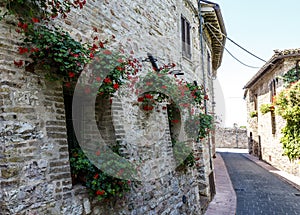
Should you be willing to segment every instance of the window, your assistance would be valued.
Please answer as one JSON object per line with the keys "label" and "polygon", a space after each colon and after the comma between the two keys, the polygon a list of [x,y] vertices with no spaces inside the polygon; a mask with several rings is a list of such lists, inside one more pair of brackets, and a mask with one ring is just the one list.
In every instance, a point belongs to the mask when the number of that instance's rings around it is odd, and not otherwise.
{"label": "window", "polygon": [[277,79],[273,79],[269,85],[270,91],[270,102],[273,102],[273,98],[276,94],[277,81],[279,81]]}
{"label": "window", "polygon": [[254,110],[257,111],[257,99],[258,95],[256,94],[254,94],[254,99],[253,97],[254,101]]}
{"label": "window", "polygon": [[183,17],[181,17],[181,21],[182,39],[182,52],[184,57],[191,58],[191,49],[190,32],[190,25],[188,21]]}

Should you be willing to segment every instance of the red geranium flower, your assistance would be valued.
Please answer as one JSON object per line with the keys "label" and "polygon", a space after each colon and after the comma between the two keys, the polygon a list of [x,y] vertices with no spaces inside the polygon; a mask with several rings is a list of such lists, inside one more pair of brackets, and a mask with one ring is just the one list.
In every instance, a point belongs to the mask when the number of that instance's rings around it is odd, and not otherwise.
{"label": "red geranium flower", "polygon": [[173,123],[178,123],[180,121],[178,119],[174,119],[170,121]]}
{"label": "red geranium flower", "polygon": [[104,79],[104,83],[110,84],[112,82],[110,78],[108,77]]}
{"label": "red geranium flower", "polygon": [[96,193],[96,195],[104,195],[105,193],[105,191],[103,190],[97,190]]}
{"label": "red geranium flower", "polygon": [[99,47],[103,49],[104,47],[104,43],[103,42],[99,42]]}
{"label": "red geranium flower", "polygon": [[17,67],[21,67],[23,64],[23,60],[15,61],[14,59],[14,63]]}
{"label": "red geranium flower", "polygon": [[22,29],[25,30],[28,28],[28,24],[26,23],[25,22],[22,26]]}
{"label": "red geranium flower", "polygon": [[28,52],[29,51],[28,48],[24,47],[19,47],[19,54],[23,54]]}
{"label": "red geranium flower", "polygon": [[205,100],[209,100],[209,99],[208,95],[205,95],[204,98]]}
{"label": "red geranium flower", "polygon": [[97,173],[96,173],[93,178],[96,179],[100,178],[99,177],[99,174]]}
{"label": "red geranium flower", "polygon": [[33,16],[32,20],[34,23],[38,23],[39,21],[39,19],[38,18],[34,18]]}
{"label": "red geranium flower", "polygon": [[145,94],[144,97],[148,99],[152,99],[154,97],[150,94]]}
{"label": "red geranium flower", "polygon": [[143,102],[144,98],[145,97],[139,97],[138,100],[138,102]]}
{"label": "red geranium flower", "polygon": [[113,86],[113,87],[116,91],[119,87],[119,84],[117,83],[116,82]]}
{"label": "red geranium flower", "polygon": [[40,50],[37,48],[31,48],[30,52],[38,52]]}
{"label": "red geranium flower", "polygon": [[68,74],[70,78],[71,78],[75,77],[75,73],[73,72],[69,72]]}
{"label": "red geranium flower", "polygon": [[152,109],[155,107],[148,105],[150,106],[147,105],[143,107],[143,110],[148,111],[154,110]]}
{"label": "red geranium flower", "polygon": [[96,44],[95,44],[93,44],[92,48],[90,49],[94,51],[99,48],[98,47]]}

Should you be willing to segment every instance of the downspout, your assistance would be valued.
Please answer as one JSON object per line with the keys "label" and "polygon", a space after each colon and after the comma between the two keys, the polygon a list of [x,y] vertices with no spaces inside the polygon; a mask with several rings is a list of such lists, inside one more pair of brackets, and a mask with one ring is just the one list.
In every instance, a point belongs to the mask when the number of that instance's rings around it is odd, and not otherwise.
{"label": "downspout", "polygon": [[[206,78],[204,64],[204,53],[203,36],[203,22],[201,12],[201,1],[203,0],[198,0],[198,9],[199,27],[200,44],[201,52],[201,59],[202,63],[201,68],[202,69],[203,81],[204,93],[206,96]],[[209,147],[209,156],[210,168],[212,171],[213,167],[212,165],[211,148],[211,143],[209,139],[208,143]],[[209,113],[208,112],[207,107],[207,103],[205,99],[204,102],[205,114]]]}

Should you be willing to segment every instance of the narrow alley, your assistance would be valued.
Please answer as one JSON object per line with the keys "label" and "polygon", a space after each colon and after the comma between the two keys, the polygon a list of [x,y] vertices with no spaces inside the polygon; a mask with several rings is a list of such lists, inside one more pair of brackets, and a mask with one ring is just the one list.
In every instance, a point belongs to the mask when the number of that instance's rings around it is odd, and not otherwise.
{"label": "narrow alley", "polygon": [[276,176],[245,157],[245,155],[241,153],[224,152],[220,152],[228,171],[234,189],[236,193],[237,201],[236,215],[257,215],[261,214],[266,215],[300,215],[300,191],[289,184],[281,180]]}

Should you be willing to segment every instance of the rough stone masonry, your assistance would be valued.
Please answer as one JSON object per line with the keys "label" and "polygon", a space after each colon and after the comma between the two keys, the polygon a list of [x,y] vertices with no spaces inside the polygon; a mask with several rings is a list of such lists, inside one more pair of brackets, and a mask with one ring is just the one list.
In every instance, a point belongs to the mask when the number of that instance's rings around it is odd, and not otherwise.
{"label": "rough stone masonry", "polygon": [[[174,214],[201,214],[211,197],[208,176],[212,171],[209,162],[210,154],[209,139],[195,144],[194,153],[197,159],[196,166],[184,173],[173,171],[157,179],[132,185],[131,191],[123,198],[107,202],[99,202],[89,196],[84,186],[72,184],[70,169],[66,125],[65,98],[62,81],[48,81],[45,77],[45,71],[36,68],[34,72],[28,72],[23,68],[16,68],[13,63],[16,58],[26,60],[23,56],[18,55],[17,49],[20,44],[19,36],[15,31],[15,27],[12,23],[13,16],[0,22],[0,137],[0,214]],[[94,26],[101,30],[100,34],[104,40],[111,35],[116,35],[117,46],[122,46],[127,54],[134,50],[136,57],[144,58],[149,51],[162,63],[175,62],[185,74],[184,79],[201,83],[205,78],[212,88],[211,79],[209,75],[202,76],[197,13],[197,2],[186,0],[177,1],[173,0],[155,1],[138,0],[110,1],[88,1],[87,5],[81,11],[72,11],[67,19],[56,21],[58,25],[68,31],[76,40],[84,42],[91,38]],[[108,139],[113,137],[120,138],[124,137],[128,139],[134,130],[126,129],[126,122],[133,126],[132,120],[128,118],[131,113],[127,106],[122,109],[120,103],[114,102],[109,112],[122,119],[120,125],[111,121],[113,125],[107,135]],[[191,59],[183,58],[181,51],[181,36],[180,19],[182,15],[190,22],[192,52]],[[211,52],[211,40],[207,35],[205,43],[205,55]],[[156,117],[166,118],[165,113],[162,112],[149,122],[160,124]],[[166,146],[157,150],[164,154],[170,154],[170,147]],[[174,165],[174,161],[170,157],[164,165],[169,166]],[[205,61],[205,68],[210,67],[210,62]],[[163,140],[169,140],[170,136],[164,136]],[[145,155],[153,152],[150,148]],[[207,105],[212,108],[211,100]],[[208,89],[211,97],[212,90]],[[129,155],[134,157],[134,152]]]}

